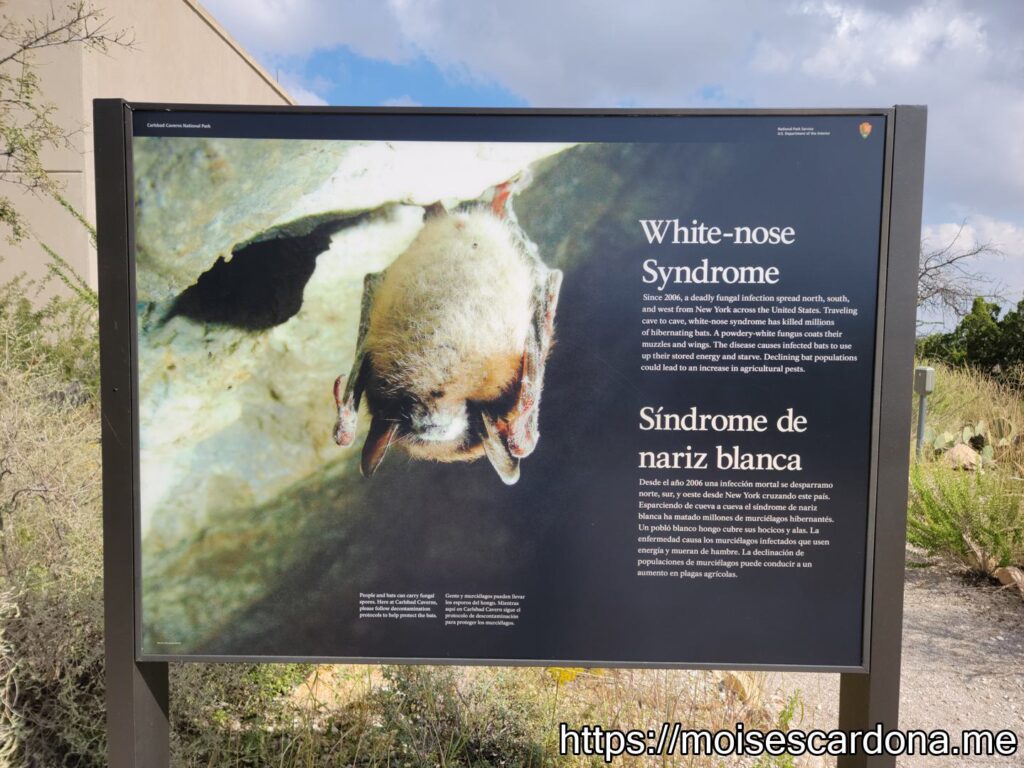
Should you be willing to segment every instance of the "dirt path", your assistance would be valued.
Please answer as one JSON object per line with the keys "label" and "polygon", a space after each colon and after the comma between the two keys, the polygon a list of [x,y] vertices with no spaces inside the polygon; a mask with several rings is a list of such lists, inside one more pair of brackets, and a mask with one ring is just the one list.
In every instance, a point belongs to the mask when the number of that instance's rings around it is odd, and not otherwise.
{"label": "dirt path", "polygon": [[[946,569],[934,566],[908,568],[905,595],[901,713],[900,726],[905,729],[947,729],[958,742],[961,729],[1014,729],[1022,747],[1012,758],[936,758],[906,757],[898,759],[899,768],[998,768],[1024,765],[1024,602],[1019,595],[984,584],[972,583]],[[817,727],[832,728],[837,724],[839,677],[834,675],[778,674],[768,681],[781,696],[799,689],[805,705],[803,728]],[[805,766],[832,766],[833,762],[806,762]]]}

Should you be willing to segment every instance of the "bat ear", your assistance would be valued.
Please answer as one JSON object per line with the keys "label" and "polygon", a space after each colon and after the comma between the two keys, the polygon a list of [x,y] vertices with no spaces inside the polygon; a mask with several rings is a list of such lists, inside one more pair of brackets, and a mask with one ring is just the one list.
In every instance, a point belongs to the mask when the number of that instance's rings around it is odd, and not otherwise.
{"label": "bat ear", "polygon": [[506,182],[496,185],[491,203],[491,211],[500,218],[506,218],[508,214],[506,206],[512,190],[511,182]]}
{"label": "bat ear", "polygon": [[446,216],[448,212],[444,206],[440,201],[436,201],[425,208],[424,218],[428,220],[439,217]]}
{"label": "bat ear", "polygon": [[483,425],[483,447],[487,457],[503,482],[507,485],[514,485],[518,480],[520,475],[519,460],[511,455],[499,431],[497,424],[491,416],[485,413],[482,415]]}
{"label": "bat ear", "polygon": [[363,447],[360,469],[363,476],[370,479],[383,460],[395,436],[398,426],[397,422],[389,422],[382,419],[378,416],[373,416],[368,434]]}

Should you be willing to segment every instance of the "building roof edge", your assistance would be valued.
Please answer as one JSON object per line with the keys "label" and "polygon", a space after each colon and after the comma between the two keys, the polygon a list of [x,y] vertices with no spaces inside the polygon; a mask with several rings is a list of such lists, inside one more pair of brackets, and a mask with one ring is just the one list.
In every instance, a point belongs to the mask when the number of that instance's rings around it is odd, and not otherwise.
{"label": "building roof edge", "polygon": [[223,26],[196,0],[181,0],[184,4],[194,11],[217,35],[245,60],[248,65],[289,104],[297,104],[295,100],[245,48],[231,36]]}

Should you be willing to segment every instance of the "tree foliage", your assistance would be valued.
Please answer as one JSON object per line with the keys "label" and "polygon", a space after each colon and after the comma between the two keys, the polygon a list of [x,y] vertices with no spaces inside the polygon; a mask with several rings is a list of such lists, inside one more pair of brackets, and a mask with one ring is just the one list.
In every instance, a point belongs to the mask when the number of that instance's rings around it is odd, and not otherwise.
{"label": "tree foliage", "polygon": [[133,42],[127,30],[112,28],[102,12],[86,0],[72,0],[62,5],[41,3],[39,15],[26,19],[13,18],[6,14],[0,16],[0,172],[0,227],[9,243],[17,244],[27,240],[35,240],[50,259],[48,270],[74,293],[95,305],[95,293],[63,258],[47,244],[40,233],[35,232],[12,198],[13,187],[53,199],[95,239],[94,229],[64,196],[62,185],[46,171],[42,157],[47,150],[69,147],[82,126],[65,126],[58,121],[56,105],[45,99],[35,57],[43,50],[78,45],[96,51],[106,51],[112,46],[131,46]]}
{"label": "tree foliage", "polygon": [[976,297],[969,312],[951,332],[934,334],[921,338],[918,343],[918,353],[921,358],[940,361],[956,366],[968,366],[998,378],[1017,384],[1024,369],[1024,300],[1001,316],[1001,306],[982,297]]}

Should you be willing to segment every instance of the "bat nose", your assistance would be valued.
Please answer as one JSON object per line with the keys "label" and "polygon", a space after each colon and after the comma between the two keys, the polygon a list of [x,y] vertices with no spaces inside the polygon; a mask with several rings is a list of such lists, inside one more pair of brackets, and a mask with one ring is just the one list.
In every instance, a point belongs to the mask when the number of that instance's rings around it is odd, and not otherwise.
{"label": "bat nose", "polygon": [[439,412],[434,411],[421,414],[414,414],[411,420],[412,431],[422,440],[438,442],[456,440],[464,434],[468,426],[468,421],[464,411],[460,412],[445,411]]}

